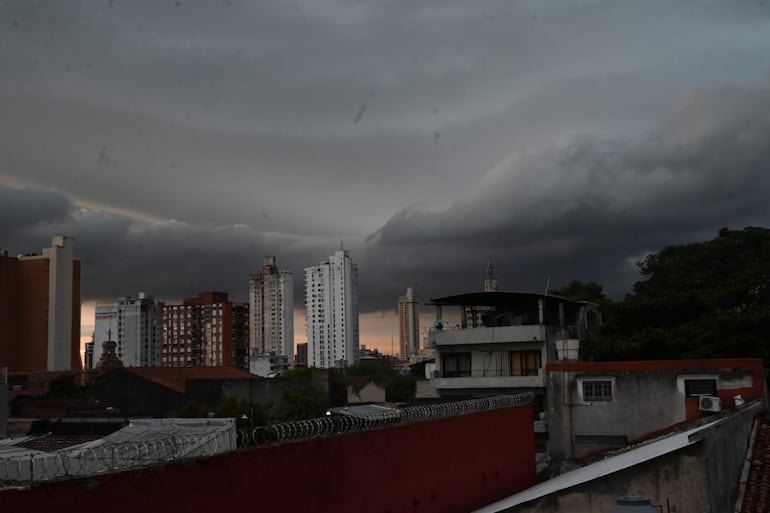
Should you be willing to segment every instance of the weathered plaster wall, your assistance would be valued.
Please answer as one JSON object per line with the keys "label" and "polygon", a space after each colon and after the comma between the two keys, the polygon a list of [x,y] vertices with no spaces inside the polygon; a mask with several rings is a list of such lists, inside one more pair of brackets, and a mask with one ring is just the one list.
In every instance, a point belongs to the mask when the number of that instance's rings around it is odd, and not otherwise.
{"label": "weathered plaster wall", "polygon": [[[748,401],[763,398],[764,384],[762,361],[757,359],[737,360],[703,360],[664,362],[625,362],[553,364],[548,365],[548,398],[550,441],[550,454],[555,460],[579,458],[606,448],[599,443],[585,443],[587,436],[610,437],[625,436],[629,442],[641,439],[681,423],[713,414],[699,411],[697,398],[686,399],[682,378],[717,377],[718,393],[725,409],[734,407],[733,397],[739,393]],[[613,396],[611,401],[587,401],[582,398],[581,383],[585,380],[613,380]]]}

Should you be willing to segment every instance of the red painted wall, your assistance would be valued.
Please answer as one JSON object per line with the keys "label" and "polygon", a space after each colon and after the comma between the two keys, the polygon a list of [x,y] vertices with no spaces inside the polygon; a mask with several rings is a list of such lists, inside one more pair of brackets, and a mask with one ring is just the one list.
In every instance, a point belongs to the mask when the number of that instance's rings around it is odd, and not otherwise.
{"label": "red painted wall", "polygon": [[535,481],[535,460],[532,404],[415,424],[289,444],[105,476],[38,485],[29,490],[11,490],[0,492],[0,502],[4,511],[23,512],[55,511],[59,513],[78,512],[94,507],[117,513],[218,511],[261,512],[397,513],[406,512],[466,513],[531,486]]}

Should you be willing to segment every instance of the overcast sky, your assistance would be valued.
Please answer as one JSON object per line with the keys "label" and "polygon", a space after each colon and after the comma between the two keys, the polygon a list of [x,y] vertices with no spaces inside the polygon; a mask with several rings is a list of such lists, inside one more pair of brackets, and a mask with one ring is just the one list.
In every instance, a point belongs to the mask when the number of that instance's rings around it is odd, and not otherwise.
{"label": "overcast sky", "polygon": [[381,320],[362,323],[362,339],[383,341],[398,330],[392,318],[408,278],[423,299],[480,289],[487,260],[493,261],[502,290],[538,291],[576,279],[599,281],[613,297],[622,297],[638,277],[634,262],[668,244],[713,238],[719,228],[770,225],[770,3],[762,1],[441,1],[143,1],[7,0],[0,3],[0,246],[14,253],[38,251],[56,234],[74,235],[83,266],[83,299],[107,301],[142,290],[172,300],[215,288],[245,301],[249,273],[259,269],[263,255],[276,255],[279,266],[294,271],[298,308],[302,302],[302,269],[327,257],[343,242],[359,266],[362,313]]}

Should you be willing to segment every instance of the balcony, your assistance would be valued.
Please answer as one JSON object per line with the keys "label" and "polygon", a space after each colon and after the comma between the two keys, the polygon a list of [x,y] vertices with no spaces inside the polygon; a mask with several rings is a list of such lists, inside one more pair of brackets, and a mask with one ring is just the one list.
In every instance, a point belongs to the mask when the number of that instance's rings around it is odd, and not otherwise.
{"label": "balcony", "polygon": [[542,325],[517,325],[519,326],[487,327],[460,329],[431,330],[428,335],[428,341],[429,345],[443,346],[477,344],[490,344],[518,342],[546,341],[546,328]]}
{"label": "balcony", "polygon": [[440,377],[438,375],[430,380],[432,386],[437,389],[483,389],[487,388],[491,389],[506,388],[541,388],[545,387],[545,377],[544,370],[540,368],[537,375],[523,376],[500,375],[496,372],[473,370],[471,376],[451,377]]}

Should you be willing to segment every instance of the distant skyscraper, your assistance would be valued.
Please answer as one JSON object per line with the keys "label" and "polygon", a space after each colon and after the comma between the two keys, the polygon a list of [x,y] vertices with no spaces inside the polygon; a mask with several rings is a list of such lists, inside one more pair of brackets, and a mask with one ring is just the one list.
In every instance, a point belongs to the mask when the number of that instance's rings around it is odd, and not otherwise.
{"label": "distant skyscraper", "polygon": [[267,355],[278,355],[287,357],[288,362],[292,362],[294,358],[293,309],[293,272],[278,269],[274,256],[268,256],[264,258],[262,270],[251,275],[249,296],[250,300],[249,329],[250,363],[250,371],[255,374],[252,363]]}
{"label": "distant skyscraper", "polygon": [[98,305],[95,310],[95,325],[93,351],[93,359],[94,365],[101,357],[103,342],[110,340],[116,342],[116,355],[121,361],[125,367],[155,367],[160,366],[161,339],[162,333],[162,310],[163,304],[156,301],[151,295],[140,292],[137,299],[126,297],[119,298],[116,305]]}
{"label": "distant skyscraper", "polygon": [[248,370],[248,304],[237,304],[230,302],[226,293],[218,292],[204,292],[193,298],[185,299],[183,305],[167,305],[163,306],[162,323],[161,366],[167,367],[232,366]]}
{"label": "distant skyscraper", "polygon": [[42,253],[21,255],[17,258],[9,256],[7,251],[0,250],[0,367],[7,366],[10,372],[39,371],[79,371],[83,368],[80,353],[80,306],[81,261],[74,258],[74,239],[66,236],[55,236],[50,247],[43,249]]}
{"label": "distant skyscraper", "polygon": [[308,343],[298,343],[296,347],[295,367],[301,367],[303,368],[308,366]]}
{"label": "distant skyscraper", "polygon": [[326,261],[316,266],[305,268],[306,333],[308,342],[308,365],[320,368],[327,368],[345,366],[357,363],[359,359],[358,275],[358,268],[352,261],[347,251],[340,249]]}
{"label": "distant skyscraper", "polygon": [[488,261],[486,273],[486,277],[484,281],[484,292],[496,292],[498,283],[496,278],[494,278],[494,265],[489,261]]}
{"label": "distant skyscraper", "polygon": [[84,370],[92,370],[94,367],[94,362],[93,358],[94,352],[94,343],[93,339],[85,344],[84,363]]}
{"label": "distant skyscraper", "polygon": [[419,305],[418,300],[412,288],[408,287],[406,291],[406,295],[399,298],[399,341],[400,355],[401,359],[406,359],[419,353],[419,338],[420,334],[419,321]]}

